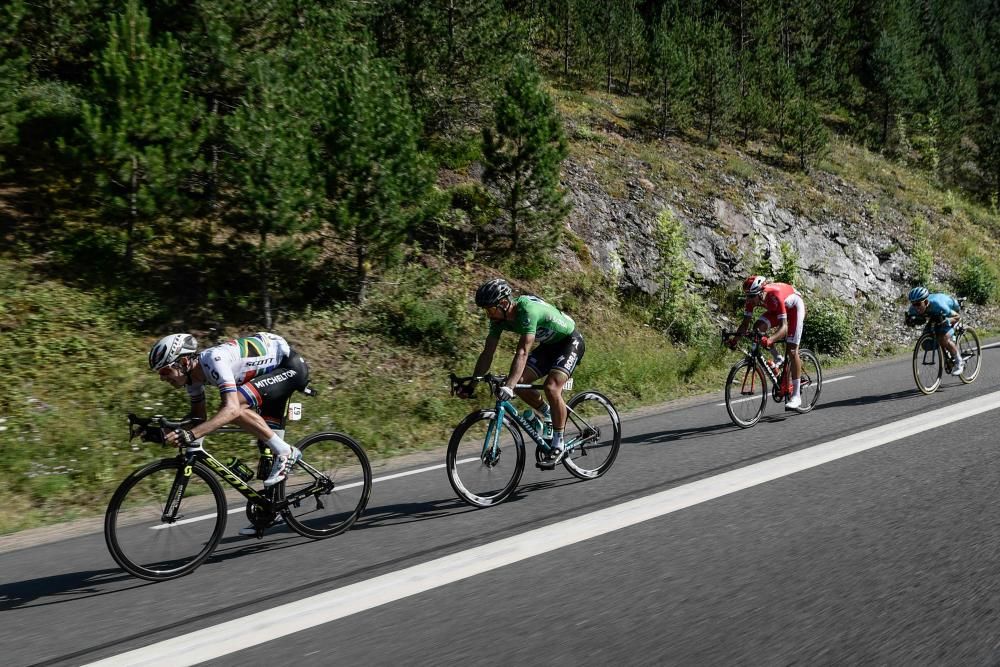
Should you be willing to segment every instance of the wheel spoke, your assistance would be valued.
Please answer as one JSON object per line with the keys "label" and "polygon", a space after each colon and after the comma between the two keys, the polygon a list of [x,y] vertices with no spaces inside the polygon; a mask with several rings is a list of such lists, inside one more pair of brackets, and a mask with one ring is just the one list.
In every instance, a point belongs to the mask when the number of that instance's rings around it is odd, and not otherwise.
{"label": "wheel spoke", "polygon": [[499,427],[496,423],[496,410],[484,410],[469,415],[452,434],[447,456],[447,468],[449,479],[458,496],[470,504],[480,507],[486,507],[499,503],[514,491],[523,472],[525,454],[521,433],[509,422]]}
{"label": "wheel spoke", "polygon": [[583,479],[591,479],[601,476],[612,466],[620,448],[621,429],[620,418],[610,400],[597,392],[589,391],[574,396],[567,405],[569,418],[566,429],[566,442],[567,452],[563,460],[566,468],[574,475]]}
{"label": "wheel spoke", "polygon": [[319,433],[308,437],[298,445],[302,452],[302,459],[289,473],[284,483],[284,497],[296,499],[285,511],[284,515],[290,526],[299,533],[312,538],[325,538],[344,532],[354,523],[366,507],[370,495],[372,482],[370,464],[361,446],[346,435],[338,433]]}
{"label": "wheel spoke", "polygon": [[174,518],[164,522],[165,504],[174,485],[181,464],[174,460],[165,460],[149,466],[127,479],[112,498],[105,520],[105,534],[109,549],[118,564],[134,575],[151,580],[171,579],[192,571],[211,553],[220,538],[225,525],[226,512],[225,499],[220,487],[209,471],[198,465],[193,468]]}

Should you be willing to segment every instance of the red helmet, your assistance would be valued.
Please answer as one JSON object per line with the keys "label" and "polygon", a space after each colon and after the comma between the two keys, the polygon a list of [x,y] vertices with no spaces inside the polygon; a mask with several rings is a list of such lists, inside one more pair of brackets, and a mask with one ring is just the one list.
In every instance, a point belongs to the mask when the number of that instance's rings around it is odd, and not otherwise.
{"label": "red helmet", "polygon": [[748,296],[755,296],[761,294],[766,283],[767,283],[767,279],[763,276],[751,275],[745,281],[743,285],[743,291]]}

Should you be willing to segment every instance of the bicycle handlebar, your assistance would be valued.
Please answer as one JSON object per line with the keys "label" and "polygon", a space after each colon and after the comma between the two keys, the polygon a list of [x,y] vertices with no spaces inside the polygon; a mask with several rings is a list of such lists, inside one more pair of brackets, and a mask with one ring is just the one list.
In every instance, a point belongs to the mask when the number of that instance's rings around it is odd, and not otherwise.
{"label": "bicycle handlebar", "polygon": [[[462,388],[468,385],[480,382],[484,382],[490,385],[491,389],[491,393],[495,394],[498,388],[506,383],[508,375],[500,375],[488,374],[481,376],[466,376],[460,377],[451,372],[450,376],[451,390],[451,395],[454,396]],[[539,385],[527,384],[518,384],[514,387],[520,389],[529,388],[538,389],[543,388]]]}
{"label": "bicycle handlebar", "polygon": [[[750,339],[754,342],[758,342],[765,335],[756,330],[744,332],[743,337]],[[728,340],[736,335],[737,331],[731,331],[721,330],[721,336],[723,344],[727,344]]]}

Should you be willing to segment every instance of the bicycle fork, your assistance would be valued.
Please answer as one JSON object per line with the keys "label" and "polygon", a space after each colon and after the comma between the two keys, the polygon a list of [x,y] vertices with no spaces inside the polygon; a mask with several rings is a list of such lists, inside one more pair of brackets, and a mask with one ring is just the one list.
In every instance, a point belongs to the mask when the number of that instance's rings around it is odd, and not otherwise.
{"label": "bicycle fork", "polygon": [[184,466],[178,469],[173,483],[164,506],[164,510],[161,516],[162,523],[175,523],[182,499],[191,476],[194,462],[194,457],[186,457]]}

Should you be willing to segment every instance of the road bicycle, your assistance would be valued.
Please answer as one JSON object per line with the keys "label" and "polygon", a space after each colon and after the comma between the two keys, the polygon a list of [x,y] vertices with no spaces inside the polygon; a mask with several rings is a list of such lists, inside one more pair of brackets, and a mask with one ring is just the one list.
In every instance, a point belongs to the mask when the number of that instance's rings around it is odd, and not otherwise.
{"label": "road bicycle", "polygon": [[[755,331],[743,336],[750,342],[750,346],[740,349],[744,357],[733,365],[727,377],[725,389],[725,404],[728,413],[734,423],[743,428],[753,427],[763,416],[769,393],[777,404],[791,397],[792,389],[790,371],[787,358],[777,365],[769,359],[761,342],[762,334]],[[811,350],[799,348],[799,355],[802,365],[800,383],[801,407],[794,410],[800,413],[810,412],[818,401],[822,388],[822,369],[818,359]],[[723,343],[732,338],[736,333],[722,331]],[[768,378],[772,384],[768,391]]]}
{"label": "road bicycle", "polygon": [[[364,448],[347,435],[333,431],[311,434],[294,444],[302,451],[302,458],[288,471],[286,480],[268,488],[256,489],[249,485],[253,478],[264,480],[269,474],[273,458],[265,446],[258,442],[261,454],[256,473],[236,459],[228,467],[209,453],[202,442],[187,446],[179,444],[177,454],[137,469],[120,484],[108,505],[104,526],[106,543],[115,561],[127,572],[146,580],[161,581],[186,575],[202,564],[219,544],[225,528],[227,515],[241,510],[230,510],[220,479],[248,500],[244,510],[259,536],[281,516],[287,525],[303,536],[315,539],[332,537],[349,529],[364,510],[371,495],[372,473]],[[193,426],[198,420],[170,420],[160,416],[144,417],[128,414],[130,440],[136,438],[163,445],[166,431]],[[226,427],[215,432],[244,433],[241,429]],[[307,387],[303,393],[316,393]]]}
{"label": "road bicycle", "polygon": [[[928,395],[933,393],[939,388],[945,371],[950,374],[954,363],[950,355],[938,344],[937,337],[931,327],[926,327],[915,343],[912,364],[914,379],[919,390]],[[963,372],[957,377],[965,384],[971,383],[977,378],[981,368],[981,348],[979,338],[975,331],[960,320],[952,329],[952,336],[964,364]],[[927,321],[918,316],[907,319],[908,323],[919,325]],[[942,323],[944,318],[939,318],[934,324]]]}
{"label": "road bicycle", "polygon": [[[472,412],[455,429],[449,443],[446,460],[448,478],[457,495],[466,502],[477,507],[488,507],[498,504],[511,495],[518,485],[525,467],[525,435],[534,442],[536,465],[543,469],[552,449],[550,442],[537,430],[538,422],[530,423],[511,402],[497,397],[495,407]],[[598,478],[610,469],[618,454],[621,443],[621,423],[617,410],[609,399],[599,392],[587,390],[574,395],[567,403],[568,410],[563,447],[566,452],[561,463],[575,477],[586,480]],[[496,375],[461,377],[451,374],[451,391],[453,395],[471,382],[483,382],[488,384],[494,397],[506,381],[506,376]],[[542,385],[518,384],[517,389],[542,389]]]}

